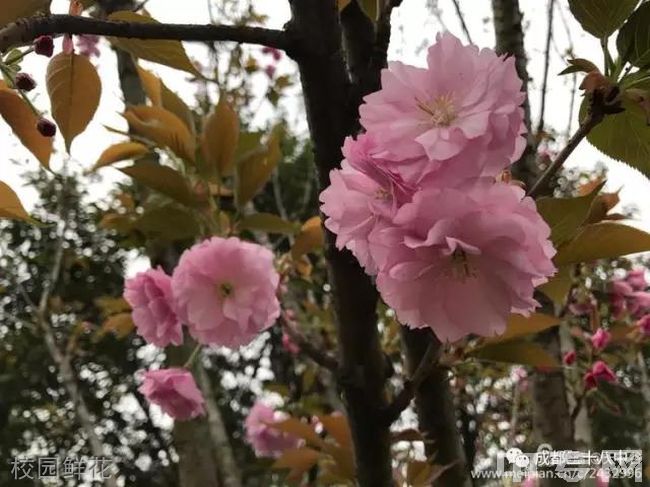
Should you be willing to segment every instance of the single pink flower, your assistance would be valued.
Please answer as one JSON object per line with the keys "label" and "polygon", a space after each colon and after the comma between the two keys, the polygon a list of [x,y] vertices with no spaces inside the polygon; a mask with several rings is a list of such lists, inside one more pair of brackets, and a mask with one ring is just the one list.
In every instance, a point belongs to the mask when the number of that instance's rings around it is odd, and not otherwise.
{"label": "single pink flower", "polygon": [[74,54],[74,45],[72,35],[68,34],[65,34],[63,38],[62,47],[62,49],[65,54],[70,55]]}
{"label": "single pink flower", "polygon": [[520,485],[520,487],[537,487],[538,485],[537,477],[536,477],[532,475],[528,475]]}
{"label": "single pink flower", "polygon": [[76,44],[79,50],[79,54],[90,58],[93,57],[100,57],[101,53],[98,47],[100,37],[95,35],[79,35],[76,39]]}
{"label": "single pink flower", "polygon": [[647,312],[650,311],[650,292],[639,291],[635,291],[628,297],[627,302],[627,308],[629,312],[633,317],[638,318],[642,316]]}
{"label": "single pink flower", "polygon": [[639,330],[645,338],[650,338],[650,314],[647,314],[638,320],[636,324]]}
{"label": "single pink flower", "polygon": [[577,355],[576,354],[575,350],[570,350],[565,353],[563,357],[563,363],[568,366],[572,365],[575,363]]}
{"label": "single pink flower", "polygon": [[454,341],[471,333],[487,336],[502,333],[511,312],[527,315],[539,304],[532,296],[535,288],[556,272],[552,260],[555,250],[549,240],[550,230],[537,211],[533,200],[524,196],[524,190],[515,186],[483,180],[479,180],[458,188],[436,189],[419,191],[411,203],[405,204],[394,217],[393,224],[375,228],[369,236],[372,257],[379,267],[377,286],[385,302],[395,310],[400,321],[413,328],[431,327],[441,340]]}
{"label": "single pink flower", "polygon": [[253,448],[257,457],[277,457],[285,450],[289,448],[296,448],[299,444],[299,440],[294,437],[275,429],[270,425],[284,419],[284,415],[258,400],[251,409],[244,422],[244,426],[246,431],[246,439]]}
{"label": "single pink flower", "polygon": [[602,381],[609,382],[618,382],[615,373],[609,368],[605,362],[601,361],[596,361],[592,366],[590,370],[585,374],[583,379],[585,390],[589,390],[598,386],[598,382]]}
{"label": "single pink flower", "polygon": [[627,303],[629,298],[632,294],[634,292],[632,286],[624,280],[620,279],[618,280],[614,280],[609,283],[609,299],[611,314],[616,319],[620,319],[627,312]]}
{"label": "single pink flower", "polygon": [[276,294],[280,278],[273,265],[273,253],[264,247],[232,237],[227,239],[214,237],[196,245],[184,252],[172,277],[172,288],[179,316],[188,327],[190,333],[200,344],[224,346],[234,348],[248,344],[264,330],[272,326],[280,314],[280,307]]}
{"label": "single pink flower", "polygon": [[267,46],[262,49],[262,53],[268,55],[272,56],[272,57],[276,62],[280,60],[282,57],[282,51],[276,48],[270,47]]}
{"label": "single pink flower", "polygon": [[282,345],[285,350],[290,353],[294,355],[296,355],[300,352],[300,348],[286,332],[284,332],[282,336]]}
{"label": "single pink flower", "polygon": [[598,328],[598,329],[590,338],[591,344],[594,350],[599,351],[604,350],[611,341],[611,333],[610,333],[602,328]]}
{"label": "single pink flower", "polygon": [[645,278],[646,268],[640,268],[638,269],[630,270],[627,274],[625,280],[635,291],[644,291],[648,287],[648,283]]}
{"label": "single pink flower", "polygon": [[163,411],[176,420],[188,420],[196,417],[205,414],[203,395],[198,388],[192,375],[188,370],[180,368],[168,368],[170,369],[151,370],[144,373],[144,380],[139,390],[147,399],[151,403],[160,406]]}
{"label": "single pink flower", "polygon": [[428,49],[428,68],[424,69],[393,61],[381,74],[382,89],[365,97],[360,110],[361,123],[366,130],[375,134],[382,145],[386,158],[398,160],[426,155],[430,160],[441,161],[463,168],[474,164],[476,176],[483,175],[495,176],[520,156],[525,145],[522,103],[525,97],[521,90],[522,83],[515,70],[514,58],[499,57],[490,49],[479,50],[474,46],[463,46],[457,38],[448,33],[438,34],[436,43]]}
{"label": "single pink flower", "polygon": [[341,169],[331,170],[330,175],[330,185],[320,194],[321,210],[326,215],[325,226],[337,235],[336,246],[340,249],[348,247],[370,275],[378,271],[376,265],[370,255],[368,244],[368,235],[380,222],[390,222],[402,204],[410,200],[410,194],[403,184],[398,183],[395,176],[378,167],[369,175],[354,168],[347,161],[343,161]]}
{"label": "single pink flower", "polygon": [[171,286],[171,278],[162,269],[158,268],[139,273],[133,278],[129,279],[125,282],[124,299],[133,307],[132,316],[138,334],[142,336],[146,341],[159,347],[165,347],[170,344],[179,345],[183,342],[182,326],[175,312]]}

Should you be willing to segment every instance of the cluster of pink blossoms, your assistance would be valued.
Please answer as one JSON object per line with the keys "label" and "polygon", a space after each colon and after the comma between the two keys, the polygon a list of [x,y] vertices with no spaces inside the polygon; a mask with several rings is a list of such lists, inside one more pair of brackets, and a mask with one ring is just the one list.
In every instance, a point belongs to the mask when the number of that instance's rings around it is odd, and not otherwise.
{"label": "cluster of pink blossoms", "polygon": [[[261,246],[234,238],[215,237],[198,244],[184,252],[172,276],[159,269],[151,269],[128,280],[125,285],[124,298],[133,307],[132,316],[137,332],[149,343],[161,347],[183,344],[183,323],[193,338],[200,344],[235,348],[248,344],[260,333],[271,326],[280,315],[280,306],[277,296],[279,276],[274,267],[272,252]],[[203,413],[203,399],[189,371],[182,369],[164,369],[146,373],[141,392],[153,403],[160,405],[163,410],[178,419],[187,419]]]}
{"label": "cluster of pink blossoms", "polygon": [[246,438],[248,442],[253,448],[257,457],[276,457],[286,449],[298,447],[300,439],[282,432],[273,427],[272,424],[285,419],[285,415],[266,404],[258,400],[251,409],[245,420],[244,425],[246,432]]}
{"label": "cluster of pink blossoms", "polygon": [[413,328],[431,327],[441,340],[455,341],[471,333],[489,335],[503,332],[510,312],[527,314],[539,304],[533,299],[533,290],[556,271],[551,259],[555,253],[547,226],[521,188],[498,181],[500,174],[520,156],[525,146],[521,86],[512,58],[499,57],[492,50],[466,46],[450,34],[441,34],[428,53],[427,70],[395,62],[382,72],[382,90],[367,96],[359,111],[365,133],[344,143],[342,167],[330,173],[331,185],[321,193],[322,211],[327,217],[325,226],[337,235],[336,247],[350,249],[369,275],[376,276],[376,284],[385,302],[394,309],[400,321]]}

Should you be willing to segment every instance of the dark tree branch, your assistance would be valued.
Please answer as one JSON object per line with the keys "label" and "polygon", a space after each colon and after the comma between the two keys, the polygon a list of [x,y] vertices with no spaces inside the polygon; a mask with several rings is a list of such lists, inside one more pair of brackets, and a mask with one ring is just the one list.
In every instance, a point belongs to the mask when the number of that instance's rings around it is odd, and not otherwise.
{"label": "dark tree branch", "polygon": [[[496,53],[501,54],[508,54],[514,56],[517,73],[522,81],[522,91],[528,95],[529,74],[527,68],[527,57],[524,42],[524,37],[522,25],[522,16],[519,5],[519,0],[492,0],[494,26],[496,41]],[[529,188],[537,177],[539,171],[536,162],[536,152],[537,144],[531,126],[531,118],[529,101],[527,96],[523,104],[524,112],[524,121],[528,133],[526,149],[520,159],[514,163],[511,170],[514,178],[523,182]]]}
{"label": "dark tree branch", "polygon": [[284,31],[255,27],[227,25],[196,25],[130,22],[100,20],[68,15],[51,15],[51,16],[22,19],[0,30],[0,52],[4,52],[13,47],[30,43],[36,38],[42,35],[67,34],[87,34],[125,38],[170,40],[207,42],[226,41],[264,45],[284,50],[290,49],[290,40]]}
{"label": "dark tree branch", "polygon": [[416,391],[432,372],[436,365],[442,350],[440,343],[435,340],[431,340],[415,371],[410,378],[405,381],[402,389],[395,397],[389,405],[387,409],[386,420],[389,425],[396,421],[404,410],[408,407],[415,395]]}
{"label": "dark tree branch", "polygon": [[429,329],[410,329],[402,327],[401,334],[406,357],[406,368],[414,378],[417,374],[422,377],[418,386],[414,388],[414,399],[420,431],[425,438],[425,452],[432,463],[439,465],[451,465],[435,483],[436,487],[471,487],[471,481],[466,458],[457,424],[456,410],[449,384],[449,370],[434,361],[431,370],[426,369],[432,364],[426,356],[437,356],[435,351],[442,350],[442,344]]}
{"label": "dark tree branch", "polygon": [[548,11],[547,18],[548,22],[547,27],[547,33],[545,50],[543,78],[541,91],[540,114],[537,129],[538,133],[542,132],[545,124],[544,120],[546,101],[548,82],[548,78],[550,62],[550,57],[551,43],[553,36],[553,24],[555,0],[548,0]]}
{"label": "dark tree branch", "polygon": [[468,42],[472,45],[472,39],[469,31],[463,14],[460,7],[459,0],[453,0],[453,2],[457,16],[461,25],[463,31]]}
{"label": "dark tree branch", "polygon": [[604,108],[599,101],[602,98],[598,96],[592,96],[592,100],[588,114],[581,123],[577,131],[569,140],[566,145],[546,170],[535,183],[528,193],[528,196],[535,198],[547,189],[549,183],[583,139],[589,134],[591,130],[603,120],[605,114],[603,110]]}
{"label": "dark tree branch", "polygon": [[287,320],[284,315],[281,315],[278,321],[283,329],[291,339],[293,341],[297,344],[300,349],[300,352],[312,360],[317,364],[331,371],[336,375],[338,373],[339,367],[337,360],[325,351],[321,349],[303,335],[294,327]]}
{"label": "dark tree branch", "polygon": [[[353,440],[357,483],[363,487],[392,487],[391,442],[389,427],[385,424],[384,415],[387,402],[385,395],[386,362],[381,348],[377,326],[377,292],[369,278],[349,251],[336,249],[334,234],[326,230],[326,255],[336,318],[336,325],[339,342],[342,392]],[[314,147],[314,153],[321,189],[329,184],[329,171],[340,166],[342,145],[345,137],[353,133],[358,122],[356,98],[351,95],[351,83],[349,79],[342,46],[342,34],[336,2],[320,0],[290,0],[292,17],[287,29],[296,38],[299,49],[293,50],[292,57],[298,62],[309,128]]]}

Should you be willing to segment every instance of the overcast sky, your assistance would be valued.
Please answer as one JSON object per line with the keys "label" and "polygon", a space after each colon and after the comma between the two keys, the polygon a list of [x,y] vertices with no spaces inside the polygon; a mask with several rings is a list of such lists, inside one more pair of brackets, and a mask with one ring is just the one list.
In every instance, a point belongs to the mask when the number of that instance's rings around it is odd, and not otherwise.
{"label": "overcast sky", "polygon": [[[389,58],[423,66],[426,56],[426,48],[434,39],[437,32],[446,29],[465,40],[451,0],[403,0],[402,5],[394,14],[394,28]],[[552,51],[546,118],[547,123],[563,134],[567,129],[572,78],[555,76],[565,67],[565,54],[571,37],[576,56],[591,59],[598,63],[602,57],[597,40],[582,32],[578,24],[571,18],[564,0],[558,0],[554,26],[555,33]],[[77,138],[73,144],[71,165],[78,167],[90,167],[104,148],[122,138],[106,131],[104,125],[125,128],[125,121],[117,114],[122,110],[121,96],[113,54],[104,42],[101,56],[97,63],[104,89],[98,113],[86,132]],[[568,166],[592,167],[599,161],[604,161],[609,171],[608,190],[621,189],[622,206],[633,204],[639,209],[642,218],[634,224],[650,232],[650,182],[639,173],[623,164],[608,159],[584,142],[568,161]],[[543,55],[546,32],[546,0],[519,0],[524,12],[526,47],[530,58],[529,71],[532,78],[530,100],[535,125],[539,112],[539,91],[543,69]],[[18,192],[26,206],[31,207],[34,203],[33,191],[21,185],[19,174],[22,168],[35,168],[37,164],[32,156],[17,143],[4,123],[0,121],[0,154],[2,158],[1,179],[7,182]],[[154,17],[163,22],[200,23],[208,19],[206,0],[185,0],[179,9],[179,3],[166,0],[149,0],[148,8]],[[479,47],[493,47],[494,41],[489,0],[459,0],[473,41]],[[259,10],[269,15],[269,27],[281,28],[289,17],[288,3],[281,0],[259,0]],[[196,89],[187,82],[184,74],[162,67],[155,67],[169,85],[191,104]],[[30,56],[24,67],[43,85],[46,65],[45,57]],[[285,102],[292,114],[296,130],[307,131],[297,95]],[[103,172],[105,180],[94,193],[100,197],[110,189],[112,181],[119,177],[116,171],[108,169]],[[187,44],[189,54],[200,61],[206,54],[201,46]],[[67,0],[53,0],[53,11],[59,13],[67,11]],[[59,168],[63,150],[61,138],[56,142],[60,153],[53,158],[53,169]],[[46,98],[39,89],[36,102],[37,106],[45,108],[49,105]],[[279,69],[287,73],[295,73],[292,63],[285,59]],[[259,115],[261,119],[275,116],[268,105]],[[22,161],[22,166],[12,165],[7,159]],[[575,113],[572,125],[574,130],[577,122]]]}

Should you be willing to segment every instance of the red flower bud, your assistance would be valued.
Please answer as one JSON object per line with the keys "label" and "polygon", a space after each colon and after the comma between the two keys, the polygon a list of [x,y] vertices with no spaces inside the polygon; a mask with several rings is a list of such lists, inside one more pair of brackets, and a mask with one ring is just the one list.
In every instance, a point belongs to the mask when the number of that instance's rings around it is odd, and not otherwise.
{"label": "red flower bud", "polygon": [[36,82],[34,80],[30,75],[26,73],[21,72],[16,75],[15,80],[15,87],[23,91],[29,91],[33,90],[36,86]]}
{"label": "red flower bud", "polygon": [[55,137],[57,130],[56,125],[51,121],[44,118],[39,118],[37,125],[37,129],[42,136],[47,137]]}
{"label": "red flower bud", "polygon": [[566,352],[563,357],[563,363],[568,366],[569,366],[575,363],[576,359],[576,352],[572,350],[567,352]]}
{"label": "red flower bud", "polygon": [[48,57],[52,57],[54,50],[54,44],[52,36],[39,36],[34,42],[34,49],[37,54],[42,55]]}

